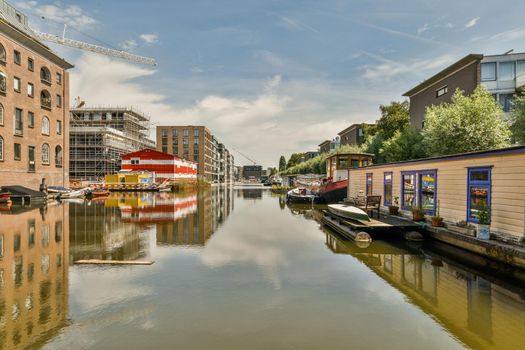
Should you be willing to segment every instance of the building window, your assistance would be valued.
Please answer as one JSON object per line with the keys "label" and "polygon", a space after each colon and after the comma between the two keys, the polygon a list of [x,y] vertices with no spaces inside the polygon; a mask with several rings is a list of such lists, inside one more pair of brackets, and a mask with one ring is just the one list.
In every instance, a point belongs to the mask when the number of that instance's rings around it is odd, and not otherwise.
{"label": "building window", "polygon": [[402,193],[401,198],[402,200],[401,205],[403,210],[408,210],[412,208],[412,207],[416,205],[416,192],[415,194],[416,189],[415,184],[416,186],[416,173],[408,173],[402,172],[401,177],[402,181],[401,186]]}
{"label": "building window", "polygon": [[198,145],[199,143],[199,138],[197,137],[195,138],[194,139],[194,145]]}
{"label": "building window", "polygon": [[161,129],[161,134],[162,138],[167,138],[168,136],[168,129]]}
{"label": "building window", "polygon": [[499,65],[499,73],[498,80],[503,81],[510,81],[515,79],[515,62],[513,61],[511,62],[500,62]]}
{"label": "building window", "polygon": [[516,78],[522,77],[525,78],[525,60],[521,60],[516,62]]}
{"label": "building window", "polygon": [[28,70],[30,71],[34,71],[34,63],[33,59],[29,58],[28,57],[27,66]]}
{"label": "building window", "polygon": [[369,196],[373,194],[373,174],[371,173],[367,173],[366,176],[366,196]]}
{"label": "building window", "polygon": [[194,137],[199,137],[199,129],[194,129]]}
{"label": "building window", "polygon": [[14,51],[14,56],[13,54],[14,63],[18,65],[22,64],[21,63],[21,55],[19,51],[15,50]]}
{"label": "building window", "polygon": [[22,110],[18,108],[15,108],[14,125],[14,131],[15,135],[22,135],[23,133],[23,121]]}
{"label": "building window", "polygon": [[42,119],[42,126],[41,130],[42,134],[47,135],[51,134],[50,133],[50,124],[49,120],[45,115]]}
{"label": "building window", "polygon": [[0,44],[0,62],[4,64],[5,64],[6,60],[6,52],[4,46]]}
{"label": "building window", "polygon": [[384,205],[387,206],[392,205],[392,183],[393,173],[391,172],[385,172],[384,175]]}
{"label": "building window", "polygon": [[13,82],[13,87],[16,92],[20,92],[21,90],[21,82],[20,78],[16,77],[14,77]]}
{"label": "building window", "polygon": [[423,210],[425,210],[425,213],[429,215],[434,215],[436,211],[436,171],[429,171],[427,172],[421,172],[419,175],[419,202]]}
{"label": "building window", "polygon": [[28,127],[30,128],[34,128],[34,113],[32,112],[28,112]]}
{"label": "building window", "polygon": [[499,97],[499,102],[502,107],[504,112],[510,112],[512,104],[513,98],[514,100],[514,95],[512,94],[500,94]]}
{"label": "building window", "polygon": [[438,98],[448,93],[448,86],[445,86],[441,88],[437,90],[436,91],[436,98]]}
{"label": "building window", "polygon": [[2,137],[0,135],[0,161],[3,161],[4,159],[4,141]]}
{"label": "building window", "polygon": [[56,167],[62,167],[63,159],[63,154],[62,147],[58,145],[55,148],[55,163]]}
{"label": "building window", "polygon": [[4,94],[6,93],[6,89],[7,83],[6,85],[7,77],[4,73],[0,71],[0,93]]}
{"label": "building window", "polygon": [[29,97],[34,97],[34,85],[32,83],[28,83],[27,88],[27,92]]}
{"label": "building window", "polygon": [[63,107],[62,106],[62,96],[58,94],[56,96],[56,106],[59,108]]}
{"label": "building window", "polygon": [[57,123],[57,134],[60,135],[62,134],[62,121],[58,120]]}
{"label": "building window", "polygon": [[492,81],[496,80],[496,64],[495,62],[491,62],[489,63],[482,63],[481,66],[481,80],[484,81]]}
{"label": "building window", "polygon": [[490,213],[491,199],[491,167],[478,167],[476,168],[468,168],[468,188],[467,211],[467,220],[471,222],[478,222],[478,209],[480,205],[487,206]]}
{"label": "building window", "polygon": [[14,160],[21,160],[21,144],[18,143],[14,143]]}
{"label": "building window", "polygon": [[61,85],[62,83],[62,74],[58,72],[56,74],[56,80],[57,84]]}
{"label": "building window", "polygon": [[42,90],[40,95],[41,105],[42,108],[50,110],[52,105],[51,98],[51,96],[47,90]]}
{"label": "building window", "polygon": [[50,149],[48,144],[44,143],[42,146],[42,163],[45,164],[49,164],[50,162]]}
{"label": "building window", "polygon": [[51,84],[51,74],[48,68],[44,67],[42,67],[40,71],[40,77],[42,82],[47,84]]}
{"label": "building window", "polygon": [[187,137],[188,135],[189,137],[189,130],[187,129],[183,129],[183,136]]}
{"label": "building window", "polygon": [[2,104],[0,102],[0,125],[3,126],[4,124],[4,108]]}
{"label": "building window", "polygon": [[178,129],[174,128],[172,131],[172,135],[173,139],[177,139],[178,137]]}

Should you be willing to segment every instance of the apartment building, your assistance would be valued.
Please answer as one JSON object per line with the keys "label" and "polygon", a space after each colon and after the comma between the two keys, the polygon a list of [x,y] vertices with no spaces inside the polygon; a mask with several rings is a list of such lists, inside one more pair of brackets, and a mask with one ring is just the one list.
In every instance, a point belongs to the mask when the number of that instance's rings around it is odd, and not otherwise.
{"label": "apartment building", "polygon": [[70,176],[71,180],[95,181],[101,178],[106,174],[111,174],[117,172],[121,169],[121,156],[138,150],[155,148],[154,140],[149,140],[150,118],[143,113],[131,108],[113,107],[83,107],[71,109],[70,118],[69,148],[70,162]]}
{"label": "apartment building", "polygon": [[330,147],[331,141],[329,140],[325,140],[320,144],[318,145],[319,149],[319,153],[321,154],[325,153],[329,153],[330,151]]}
{"label": "apartment building", "polygon": [[69,181],[68,176],[69,88],[69,79],[67,70],[74,66],[61,58],[48,47],[32,36],[27,28],[27,17],[6,3],[2,1],[2,16],[0,16],[0,185],[20,185],[35,189],[39,189],[39,185],[44,178],[48,185],[67,185]]}
{"label": "apartment building", "polygon": [[513,96],[525,87],[525,53],[507,53],[502,55],[469,54],[403,94],[410,99],[410,113],[411,125],[418,129],[423,129],[424,123],[425,111],[427,107],[451,101],[452,96],[458,88],[469,94],[479,85],[484,86],[502,106],[504,112],[509,112]]}
{"label": "apartment building", "polygon": [[357,124],[353,124],[347,128],[338,133],[340,140],[340,145],[344,145],[359,146],[364,142],[365,136],[364,131],[366,126],[371,126],[371,124],[361,123]]}

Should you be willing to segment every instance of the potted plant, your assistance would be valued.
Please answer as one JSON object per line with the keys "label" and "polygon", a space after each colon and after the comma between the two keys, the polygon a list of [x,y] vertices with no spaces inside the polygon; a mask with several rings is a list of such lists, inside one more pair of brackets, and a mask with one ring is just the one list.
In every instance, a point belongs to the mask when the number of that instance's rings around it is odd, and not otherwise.
{"label": "potted plant", "polygon": [[486,203],[480,201],[476,206],[478,222],[477,237],[479,239],[490,239],[490,219],[491,215],[490,210]]}
{"label": "potted plant", "polygon": [[399,213],[399,197],[395,196],[397,197],[394,197],[393,204],[389,206],[388,205],[389,210],[389,214],[392,215],[398,215]]}
{"label": "potted plant", "polygon": [[411,211],[413,216],[413,221],[424,221],[425,219],[425,212],[421,205],[419,204],[420,205],[411,207]]}
{"label": "potted plant", "polygon": [[437,203],[437,208],[436,215],[431,218],[433,227],[442,227],[444,226],[443,222],[443,218],[440,215],[440,204],[439,199]]}

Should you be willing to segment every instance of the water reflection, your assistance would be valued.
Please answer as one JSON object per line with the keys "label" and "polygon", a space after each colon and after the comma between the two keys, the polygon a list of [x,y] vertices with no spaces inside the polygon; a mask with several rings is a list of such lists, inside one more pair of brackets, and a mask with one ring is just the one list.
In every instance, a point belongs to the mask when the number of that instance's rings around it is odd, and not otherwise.
{"label": "water reflection", "polygon": [[0,349],[37,347],[55,336],[67,324],[68,310],[68,293],[69,241],[67,233],[69,222],[66,204],[44,208],[15,210],[11,213],[0,213]]}
{"label": "water reflection", "polygon": [[331,232],[325,231],[327,245],[334,253],[353,255],[391,285],[403,293],[414,304],[437,320],[467,346],[478,349],[492,348],[505,349],[515,349],[522,348],[525,341],[525,289],[521,281],[510,282],[458,263],[449,256],[465,253],[447,245],[435,243],[430,246],[396,246],[378,241],[363,249]]}

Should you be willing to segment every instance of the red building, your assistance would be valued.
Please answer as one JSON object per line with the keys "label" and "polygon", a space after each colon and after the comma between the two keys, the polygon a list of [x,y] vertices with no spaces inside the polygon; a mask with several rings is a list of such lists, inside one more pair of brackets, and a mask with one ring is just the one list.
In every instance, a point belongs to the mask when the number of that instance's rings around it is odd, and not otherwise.
{"label": "red building", "polygon": [[126,154],[121,157],[122,161],[121,169],[127,171],[147,171],[155,173],[156,181],[161,182],[167,179],[174,180],[189,180],[196,181],[197,177],[197,164],[180,158],[176,156],[150,149],[142,150]]}

